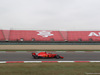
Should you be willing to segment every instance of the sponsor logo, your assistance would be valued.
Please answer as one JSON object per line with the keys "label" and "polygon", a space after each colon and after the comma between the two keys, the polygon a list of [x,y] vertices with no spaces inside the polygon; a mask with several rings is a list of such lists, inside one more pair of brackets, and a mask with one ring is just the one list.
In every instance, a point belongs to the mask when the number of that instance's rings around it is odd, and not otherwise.
{"label": "sponsor logo", "polygon": [[87,36],[100,36],[100,32],[98,32],[98,34],[94,32],[92,32]]}
{"label": "sponsor logo", "polygon": [[39,35],[43,37],[53,36],[54,35],[53,33],[52,35],[50,31],[37,31],[40,32],[36,35]]}

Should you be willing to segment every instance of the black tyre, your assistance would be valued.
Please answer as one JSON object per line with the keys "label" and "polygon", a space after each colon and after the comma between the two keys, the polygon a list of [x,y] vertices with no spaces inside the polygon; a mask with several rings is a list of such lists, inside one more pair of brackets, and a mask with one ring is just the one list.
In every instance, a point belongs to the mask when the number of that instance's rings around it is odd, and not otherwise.
{"label": "black tyre", "polygon": [[56,59],[59,59],[61,57],[58,55],[56,55]]}
{"label": "black tyre", "polygon": [[38,56],[36,55],[32,56],[35,58],[33,59],[38,59]]}

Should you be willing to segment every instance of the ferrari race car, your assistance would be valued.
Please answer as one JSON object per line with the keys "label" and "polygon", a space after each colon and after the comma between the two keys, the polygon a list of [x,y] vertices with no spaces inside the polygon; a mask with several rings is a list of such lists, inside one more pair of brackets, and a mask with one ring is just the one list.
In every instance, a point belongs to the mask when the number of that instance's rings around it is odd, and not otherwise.
{"label": "ferrari race car", "polygon": [[58,59],[61,58],[65,58],[56,54],[49,53],[45,52],[41,52],[37,54],[36,53],[32,53],[32,55],[34,59],[43,58],[54,58]]}

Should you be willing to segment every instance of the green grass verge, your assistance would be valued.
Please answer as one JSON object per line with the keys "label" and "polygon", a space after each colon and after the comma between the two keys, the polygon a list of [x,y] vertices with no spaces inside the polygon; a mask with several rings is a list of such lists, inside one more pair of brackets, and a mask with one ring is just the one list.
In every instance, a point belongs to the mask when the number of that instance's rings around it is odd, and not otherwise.
{"label": "green grass verge", "polygon": [[100,51],[100,50],[0,50],[1,51]]}
{"label": "green grass verge", "polygon": [[100,73],[100,63],[26,63],[24,64],[22,63],[23,64],[19,63],[9,64],[11,63],[7,64],[0,64],[0,75],[88,75],[85,73]]}

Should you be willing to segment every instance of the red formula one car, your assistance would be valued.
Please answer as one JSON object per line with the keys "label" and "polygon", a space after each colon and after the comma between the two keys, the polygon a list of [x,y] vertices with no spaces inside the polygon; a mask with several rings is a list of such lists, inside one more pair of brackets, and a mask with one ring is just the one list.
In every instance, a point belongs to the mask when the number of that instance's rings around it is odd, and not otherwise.
{"label": "red formula one car", "polygon": [[34,59],[43,58],[55,58],[60,59],[58,58],[63,58],[63,57],[56,54],[49,53],[45,52],[41,52],[36,55],[36,53],[32,53],[32,55]]}

